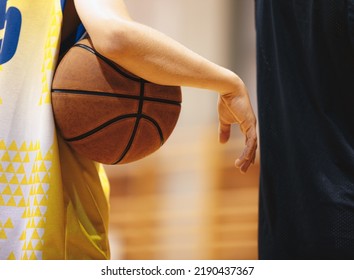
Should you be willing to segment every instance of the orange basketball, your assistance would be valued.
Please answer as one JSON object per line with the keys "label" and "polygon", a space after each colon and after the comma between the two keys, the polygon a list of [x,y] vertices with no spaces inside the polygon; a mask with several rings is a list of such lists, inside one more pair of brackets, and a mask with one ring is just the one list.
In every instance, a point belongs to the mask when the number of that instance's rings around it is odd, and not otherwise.
{"label": "orange basketball", "polygon": [[174,86],[163,86],[149,82],[130,73],[95,51],[89,39],[83,39],[71,48],[59,63],[54,78],[52,88],[52,103],[56,125],[63,139],[78,153],[100,163],[109,164],[121,164],[136,161],[145,157],[158,150],[169,137],[174,129],[179,117],[181,106],[181,88]]}

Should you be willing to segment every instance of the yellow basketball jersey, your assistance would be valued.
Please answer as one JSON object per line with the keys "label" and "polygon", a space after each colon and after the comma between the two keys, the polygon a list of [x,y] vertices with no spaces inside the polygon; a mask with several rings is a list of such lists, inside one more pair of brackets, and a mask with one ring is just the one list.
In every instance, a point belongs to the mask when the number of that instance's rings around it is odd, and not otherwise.
{"label": "yellow basketball jersey", "polygon": [[74,154],[56,134],[51,105],[51,84],[57,60],[60,43],[60,34],[62,22],[62,12],[63,0],[0,0],[0,259],[109,259],[109,250],[107,233],[108,221],[108,181],[101,166]]}

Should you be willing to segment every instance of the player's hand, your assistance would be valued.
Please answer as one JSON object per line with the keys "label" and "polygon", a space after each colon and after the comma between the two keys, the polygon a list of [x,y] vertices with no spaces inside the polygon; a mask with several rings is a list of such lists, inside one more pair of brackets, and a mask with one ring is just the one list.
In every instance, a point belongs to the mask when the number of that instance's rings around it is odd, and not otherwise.
{"label": "player's hand", "polygon": [[230,139],[231,125],[234,124],[238,124],[242,132],[245,136],[245,146],[243,151],[239,158],[235,161],[235,165],[243,174],[247,171],[251,163],[254,163],[256,155],[257,143],[257,139],[256,120],[249,98],[247,90],[244,84],[240,81],[240,85],[235,92],[220,94],[218,102],[219,126],[219,139],[220,143],[225,143]]}

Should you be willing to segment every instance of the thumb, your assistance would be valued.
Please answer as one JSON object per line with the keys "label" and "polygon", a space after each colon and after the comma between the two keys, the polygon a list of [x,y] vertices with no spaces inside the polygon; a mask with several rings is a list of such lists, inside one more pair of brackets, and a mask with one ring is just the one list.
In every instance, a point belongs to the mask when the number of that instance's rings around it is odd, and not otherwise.
{"label": "thumb", "polygon": [[225,143],[229,140],[230,136],[231,126],[230,124],[226,124],[220,121],[219,124],[219,142],[221,143]]}

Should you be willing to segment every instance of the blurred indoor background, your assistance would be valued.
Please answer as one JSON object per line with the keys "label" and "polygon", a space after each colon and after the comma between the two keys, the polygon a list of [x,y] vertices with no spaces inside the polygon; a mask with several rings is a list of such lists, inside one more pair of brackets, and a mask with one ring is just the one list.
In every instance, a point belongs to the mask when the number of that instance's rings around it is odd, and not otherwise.
{"label": "blurred indoor background", "polygon": [[[114,166],[105,166],[111,183],[111,213],[110,234],[112,259],[257,259],[257,221],[259,156],[246,175],[242,175],[234,166],[234,161],[241,152],[244,140],[237,127],[234,127],[231,141],[223,145],[218,143],[216,102],[218,94],[202,90],[183,87],[183,101],[180,119],[172,135],[158,152],[136,163]],[[155,28],[161,31],[207,58],[236,72],[244,81],[248,87],[252,103],[256,112],[256,90],[254,0],[126,0],[130,13],[135,20]]]}

